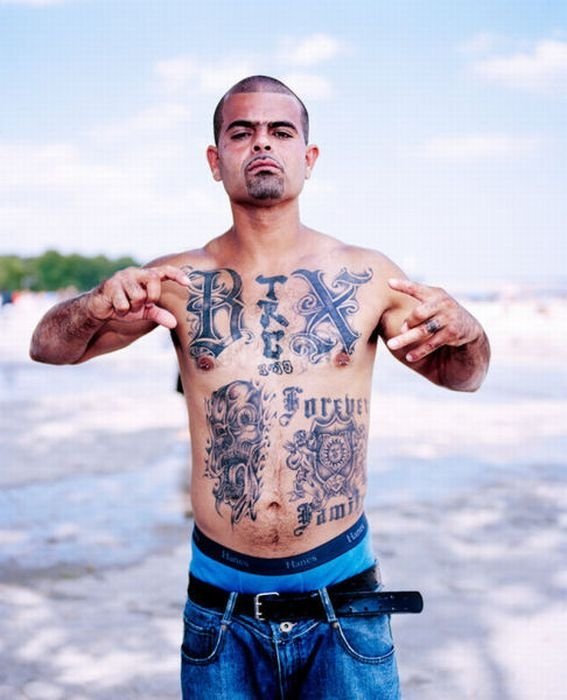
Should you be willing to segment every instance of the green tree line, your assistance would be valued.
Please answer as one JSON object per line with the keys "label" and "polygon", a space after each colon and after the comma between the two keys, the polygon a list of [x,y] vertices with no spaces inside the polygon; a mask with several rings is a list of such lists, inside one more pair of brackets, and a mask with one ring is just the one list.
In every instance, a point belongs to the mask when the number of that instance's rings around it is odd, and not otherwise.
{"label": "green tree line", "polygon": [[38,257],[0,256],[0,290],[11,292],[21,290],[44,291],[53,291],[69,287],[73,287],[80,291],[87,291],[118,270],[130,266],[140,264],[130,257],[123,257],[116,259],[110,259],[105,256],[86,257],[78,254],[63,255],[54,250],[49,250]]}

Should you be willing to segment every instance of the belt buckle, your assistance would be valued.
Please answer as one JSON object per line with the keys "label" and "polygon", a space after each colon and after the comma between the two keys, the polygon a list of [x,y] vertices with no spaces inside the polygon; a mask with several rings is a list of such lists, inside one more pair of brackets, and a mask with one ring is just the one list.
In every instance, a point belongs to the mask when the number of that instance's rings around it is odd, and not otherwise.
{"label": "belt buckle", "polygon": [[279,597],[280,593],[273,591],[275,592],[268,592],[260,593],[254,596],[254,618],[259,621],[266,621],[262,613],[261,606],[263,602],[263,598],[268,596],[272,596]]}

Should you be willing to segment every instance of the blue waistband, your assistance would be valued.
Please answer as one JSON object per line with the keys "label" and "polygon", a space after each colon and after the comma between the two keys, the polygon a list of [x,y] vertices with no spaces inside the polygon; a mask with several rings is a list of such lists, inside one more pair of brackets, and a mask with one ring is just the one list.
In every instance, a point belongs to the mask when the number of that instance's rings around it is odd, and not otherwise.
{"label": "blue waistband", "polygon": [[314,590],[342,581],[372,566],[375,561],[367,519],[363,514],[358,521],[347,530],[323,545],[295,556],[278,558],[261,558],[243,554],[225,547],[209,539],[195,526],[193,531],[191,571],[197,578],[228,590],[246,593],[254,593],[277,590],[281,592],[291,591],[300,592]]}

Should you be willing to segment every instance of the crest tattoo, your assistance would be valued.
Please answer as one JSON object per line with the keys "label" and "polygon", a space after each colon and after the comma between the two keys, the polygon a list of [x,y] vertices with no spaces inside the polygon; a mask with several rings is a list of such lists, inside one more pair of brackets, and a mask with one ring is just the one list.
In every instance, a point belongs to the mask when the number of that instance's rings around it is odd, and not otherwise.
{"label": "crest tattoo", "polygon": [[[286,462],[287,466],[296,472],[291,501],[308,500],[297,509],[301,513],[309,513],[308,520],[303,524],[307,526],[313,512],[322,511],[331,498],[342,496],[352,502],[359,500],[358,486],[364,477],[364,461],[366,429],[362,426],[357,426],[352,417],[345,418],[337,414],[327,418],[315,418],[310,431],[302,430],[295,432],[293,441],[286,443],[285,447],[289,453]],[[297,534],[301,534],[302,529],[298,528]]]}

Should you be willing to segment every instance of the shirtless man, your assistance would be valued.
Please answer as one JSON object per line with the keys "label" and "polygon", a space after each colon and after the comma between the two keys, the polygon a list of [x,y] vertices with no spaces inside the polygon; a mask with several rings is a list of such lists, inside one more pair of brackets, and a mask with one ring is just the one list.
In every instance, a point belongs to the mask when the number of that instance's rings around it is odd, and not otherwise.
{"label": "shirtless man", "polygon": [[489,365],[489,344],[480,324],[443,290],[412,282],[383,254],[349,245],[302,225],[297,199],[316,162],[319,148],[308,144],[308,115],[301,100],[275,79],[255,75],[238,83],[223,96],[214,115],[215,145],[208,148],[207,157],[214,179],[223,183],[231,204],[234,225],[201,249],[165,256],[143,268],[122,270],[90,292],[52,308],[37,326],[31,345],[31,358],[48,363],[78,363],[126,346],[160,324],[172,330],[189,416],[193,468],[191,491],[195,523],[182,656],[183,698],[399,698],[399,686],[389,623],[391,612],[420,610],[418,595],[382,593],[364,510],[372,371],[379,336],[400,361],[435,383],[455,390],[474,391],[480,386]]}

